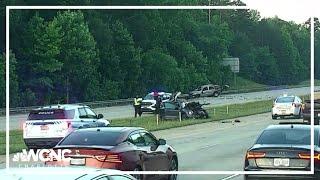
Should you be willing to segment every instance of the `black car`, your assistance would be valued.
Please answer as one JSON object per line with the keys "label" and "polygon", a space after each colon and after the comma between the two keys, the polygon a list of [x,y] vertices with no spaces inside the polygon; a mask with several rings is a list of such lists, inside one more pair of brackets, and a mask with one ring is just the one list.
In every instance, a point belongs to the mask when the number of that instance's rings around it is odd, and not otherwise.
{"label": "black car", "polygon": [[[288,171],[311,171],[310,158],[310,140],[311,138],[310,133],[311,129],[310,125],[300,124],[283,124],[281,125],[271,125],[264,130],[258,138],[252,147],[247,150],[244,166],[244,171],[273,171],[277,170]],[[315,174],[313,175],[265,175],[245,175],[245,179],[309,179],[307,178],[315,179],[319,179],[320,164],[319,132],[319,126],[315,126],[314,137],[315,146],[314,152]]]}
{"label": "black car", "polygon": [[[107,169],[116,169],[124,171],[178,171],[178,159],[176,151],[162,139],[157,139],[154,135],[142,128],[134,127],[104,127],[100,128],[95,128],[79,129],[72,132],[67,136],[61,140],[54,150],[63,149],[68,149],[72,152],[67,154],[70,160],[57,161],[55,160],[45,162],[47,165],[56,166],[83,166]],[[137,179],[155,179],[164,178],[172,180],[177,180],[177,174],[165,175],[137,175],[133,175]]]}
{"label": "black car", "polygon": [[160,114],[160,119],[179,119],[181,115],[181,117],[182,119],[191,118],[193,117],[193,111],[188,109],[189,108],[185,108],[185,105],[183,101],[166,101],[168,102],[163,102],[161,106],[159,116]]}

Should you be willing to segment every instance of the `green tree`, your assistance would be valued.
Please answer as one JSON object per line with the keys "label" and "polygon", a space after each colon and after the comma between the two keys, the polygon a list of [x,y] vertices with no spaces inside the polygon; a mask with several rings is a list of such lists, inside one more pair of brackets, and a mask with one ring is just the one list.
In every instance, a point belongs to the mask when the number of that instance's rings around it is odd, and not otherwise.
{"label": "green tree", "polygon": [[26,76],[24,76],[21,78],[23,86],[30,89],[31,91],[35,92],[40,104],[46,104],[50,102],[51,95],[54,85],[55,73],[57,73],[61,70],[63,63],[58,60],[58,56],[60,52],[62,35],[60,29],[52,22],[48,23],[42,18],[36,15],[31,18],[26,29],[25,34],[24,32],[25,37],[22,50],[25,58],[23,65],[27,68],[24,68],[24,72]]}
{"label": "green tree", "polygon": [[100,61],[97,55],[96,43],[92,35],[89,30],[88,24],[85,22],[83,13],[80,11],[61,11],[63,12],[58,12],[57,16],[53,19],[52,23],[58,28],[62,30],[60,34],[63,34],[62,39],[61,52],[60,50],[59,58],[64,63],[62,69],[61,75],[59,77],[59,82],[64,85],[67,90],[68,88],[69,97],[71,98],[71,102],[87,101],[98,100],[100,96],[99,78],[100,74],[98,74],[97,69],[99,65]]}

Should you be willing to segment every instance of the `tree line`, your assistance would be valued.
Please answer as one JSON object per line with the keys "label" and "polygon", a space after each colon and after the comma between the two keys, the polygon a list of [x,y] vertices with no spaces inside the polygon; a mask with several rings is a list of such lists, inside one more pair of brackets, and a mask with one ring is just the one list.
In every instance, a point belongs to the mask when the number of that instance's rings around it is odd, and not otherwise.
{"label": "tree line", "polygon": [[[210,19],[208,10],[53,10],[13,10],[10,14],[10,100],[11,106],[21,106],[40,105],[54,103],[70,103],[125,98],[137,95],[141,96],[154,89],[169,91],[180,91],[185,92],[202,84],[210,83],[217,84],[232,84],[233,75],[229,67],[221,66],[221,60],[226,57],[240,57],[240,71],[239,76],[262,84],[272,85],[295,84],[310,78],[310,23],[300,24],[284,21],[276,17],[272,18],[261,18],[258,11],[252,10],[210,10]],[[158,1],[134,0],[129,4],[122,0],[114,4],[110,2],[103,5],[205,5],[208,1],[198,0],[168,1],[164,0]],[[0,82],[0,106],[5,107],[5,29],[1,28],[0,50],[4,53],[0,57],[0,72],[3,77]],[[102,5],[98,0],[56,0],[54,5]],[[24,1],[20,0],[10,0],[9,5],[53,5],[52,2],[43,3],[37,0]],[[212,0],[213,5],[244,5],[241,1],[221,0]],[[320,33],[316,30],[316,51],[320,52]],[[2,5],[1,16],[1,25],[5,25],[5,12]],[[320,78],[320,71],[316,70],[316,77]],[[316,52],[316,62],[320,60]],[[320,63],[315,65],[320,68]]]}

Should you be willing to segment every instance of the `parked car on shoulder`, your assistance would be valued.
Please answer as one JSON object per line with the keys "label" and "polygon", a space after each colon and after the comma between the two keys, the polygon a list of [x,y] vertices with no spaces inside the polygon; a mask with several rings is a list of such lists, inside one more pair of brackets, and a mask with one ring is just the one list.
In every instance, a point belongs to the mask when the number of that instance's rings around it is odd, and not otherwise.
{"label": "parked car on shoulder", "polygon": [[[156,109],[156,100],[154,99],[153,92],[149,93],[143,98],[143,99],[141,103],[141,111],[144,112],[150,112],[154,113]],[[160,92],[158,92],[158,94],[162,102],[170,101],[168,100],[172,97],[172,93]]]}
{"label": "parked car on shoulder", "polygon": [[[142,128],[136,127],[104,127],[100,128],[96,128],[78,129],[72,132],[62,140],[61,140],[57,146],[53,148],[54,150],[63,149],[68,149],[72,152],[67,155],[70,159],[65,159],[60,161],[54,160],[46,162],[46,165],[53,166],[83,166],[100,168],[115,169],[125,171],[178,171],[178,158],[177,153],[174,148],[167,144],[165,139],[158,139],[151,133]],[[133,176],[137,179],[152,179],[159,178],[159,175],[143,175],[137,174]],[[177,180],[177,174],[166,175],[166,174],[161,177],[172,180]]]}
{"label": "parked car on shoulder", "polygon": [[300,118],[302,114],[302,100],[297,96],[292,95],[288,95],[284,94],[284,95],[277,97],[274,101],[272,109],[272,119],[277,119],[278,117],[283,118],[287,116],[292,116],[296,118]]}
{"label": "parked car on shoulder", "polygon": [[75,129],[81,128],[100,127],[107,127],[110,123],[108,120],[104,119],[102,114],[96,114],[89,106],[83,105],[65,104],[63,105],[57,105],[47,106],[35,109],[30,112],[26,121],[23,126],[23,138],[26,145],[29,149],[47,148],[51,148],[55,146],[58,142],[68,134]]}
{"label": "parked car on shoulder", "polygon": [[208,85],[204,85],[197,88],[189,93],[189,95],[192,99],[193,98],[208,96],[212,96],[217,97],[221,94],[222,90],[221,86],[220,85],[206,84]]}

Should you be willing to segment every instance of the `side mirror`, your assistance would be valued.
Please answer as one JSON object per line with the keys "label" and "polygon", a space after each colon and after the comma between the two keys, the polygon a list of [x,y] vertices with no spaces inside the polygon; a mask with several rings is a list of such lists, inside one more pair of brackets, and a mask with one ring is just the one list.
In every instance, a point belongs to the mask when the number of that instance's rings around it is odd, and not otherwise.
{"label": "side mirror", "polygon": [[102,119],[104,117],[103,114],[98,114],[97,117],[98,119]]}
{"label": "side mirror", "polygon": [[167,140],[161,139],[158,140],[160,146],[161,145],[166,145],[167,144],[166,141]]}

